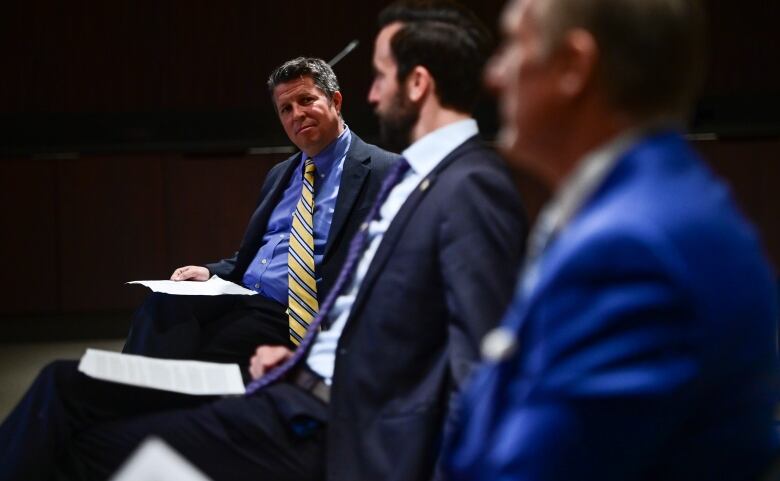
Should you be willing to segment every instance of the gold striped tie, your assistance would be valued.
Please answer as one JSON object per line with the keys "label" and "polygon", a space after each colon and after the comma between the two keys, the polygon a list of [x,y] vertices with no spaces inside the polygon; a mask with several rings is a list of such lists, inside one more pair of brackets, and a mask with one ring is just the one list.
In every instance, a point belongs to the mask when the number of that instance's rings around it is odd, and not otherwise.
{"label": "gold striped tie", "polygon": [[297,346],[305,335],[309,325],[315,319],[318,309],[314,256],[313,214],[314,210],[314,178],[315,168],[314,161],[310,158],[305,161],[304,168],[303,185],[300,199],[293,214],[288,254],[288,312],[291,341]]}

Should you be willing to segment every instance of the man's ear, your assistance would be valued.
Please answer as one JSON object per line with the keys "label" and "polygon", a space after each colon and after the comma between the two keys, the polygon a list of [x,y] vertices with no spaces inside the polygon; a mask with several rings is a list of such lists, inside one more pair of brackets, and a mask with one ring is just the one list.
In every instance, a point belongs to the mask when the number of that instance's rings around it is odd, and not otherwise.
{"label": "man's ear", "polygon": [[335,91],[332,96],[331,101],[337,113],[341,113],[342,103],[342,95],[339,91]]}
{"label": "man's ear", "polygon": [[418,103],[424,99],[432,90],[434,85],[434,81],[429,71],[425,67],[417,65],[419,66],[414,67],[407,77],[406,82],[406,91],[408,99],[414,103]]}
{"label": "man's ear", "polygon": [[599,53],[597,44],[591,33],[581,29],[576,29],[567,33],[565,37],[555,52],[560,69],[557,88],[563,95],[570,98],[579,96],[594,79],[595,71]]}

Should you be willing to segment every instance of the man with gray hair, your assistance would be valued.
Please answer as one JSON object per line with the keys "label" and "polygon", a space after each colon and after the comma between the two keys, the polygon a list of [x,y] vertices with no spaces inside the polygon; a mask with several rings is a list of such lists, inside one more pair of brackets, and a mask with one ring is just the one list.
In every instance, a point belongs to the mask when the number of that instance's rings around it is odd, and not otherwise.
{"label": "man with gray hair", "polygon": [[772,418],[777,372],[776,341],[777,301],[773,277],[754,229],[742,217],[725,186],[710,172],[680,134],[703,73],[703,16],[698,0],[512,0],[503,15],[504,45],[487,69],[487,81],[500,92],[503,121],[499,144],[508,158],[541,176],[555,192],[554,199],[543,211],[531,235],[522,279],[501,327],[487,335],[482,345],[484,364],[463,400],[461,424],[448,442],[449,473],[454,480],[735,480],[760,479],[779,449]]}
{"label": "man with gray hair", "polygon": [[[327,63],[317,58],[299,57],[286,62],[274,70],[267,83],[272,102],[287,136],[300,151],[271,169],[265,180],[257,207],[251,218],[239,250],[231,257],[211,264],[183,266],[173,272],[171,280],[207,281],[214,274],[258,292],[255,296],[181,296],[153,293],[134,316],[124,352],[163,358],[179,358],[244,364],[259,344],[296,346],[317,309],[317,300],[325,298],[344,261],[347,241],[354,235],[389,166],[397,157],[363,141],[346,126],[341,115],[342,97],[336,75]],[[312,164],[313,213],[307,223],[311,232],[296,236],[293,213],[298,209],[306,179],[305,162]],[[294,240],[308,238],[312,245],[302,245]]]}

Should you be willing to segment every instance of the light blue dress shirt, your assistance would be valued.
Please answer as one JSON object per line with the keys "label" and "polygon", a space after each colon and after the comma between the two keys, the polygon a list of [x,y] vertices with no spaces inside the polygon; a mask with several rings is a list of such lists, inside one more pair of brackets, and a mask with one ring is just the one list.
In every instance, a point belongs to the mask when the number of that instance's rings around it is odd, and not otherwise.
{"label": "light blue dress shirt", "polygon": [[329,386],[332,380],[338,341],[345,326],[360,287],[385,233],[407,199],[420,184],[438,165],[448,155],[469,138],[480,133],[475,119],[465,119],[445,126],[419,139],[402,153],[411,166],[400,183],[393,188],[380,209],[378,218],[370,222],[368,229],[368,244],[359,262],[350,285],[336,300],[328,316],[333,322],[329,329],[320,332],[314,342],[307,358],[308,367],[322,377]]}
{"label": "light blue dress shirt", "polygon": [[[270,215],[262,244],[255,257],[244,274],[243,283],[246,287],[259,293],[284,305],[288,304],[288,252],[292,215],[300,198],[303,182],[303,167],[306,154],[302,153],[300,161],[285,190],[280,201]],[[315,203],[313,220],[314,238],[314,256],[318,284],[320,280],[319,267],[322,260],[334,212],[346,155],[349,149],[352,137],[349,128],[345,126],[344,132],[326,148],[313,157],[315,168]]]}

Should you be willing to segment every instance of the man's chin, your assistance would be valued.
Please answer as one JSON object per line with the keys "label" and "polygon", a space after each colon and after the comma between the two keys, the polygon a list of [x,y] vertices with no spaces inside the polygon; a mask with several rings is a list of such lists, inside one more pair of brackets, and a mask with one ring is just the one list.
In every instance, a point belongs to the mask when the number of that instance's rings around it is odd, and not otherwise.
{"label": "man's chin", "polygon": [[310,144],[316,142],[316,135],[314,135],[314,131],[308,130],[306,131],[301,131],[296,134],[296,140],[300,143],[306,144]]}
{"label": "man's chin", "polygon": [[312,152],[313,149],[316,149],[316,147],[319,143],[313,138],[306,136],[296,136],[294,143],[298,149],[312,156],[317,154],[319,152]]}
{"label": "man's chin", "polygon": [[303,135],[307,135],[313,133],[315,128],[314,126],[308,126],[299,130],[296,135],[300,136]]}

